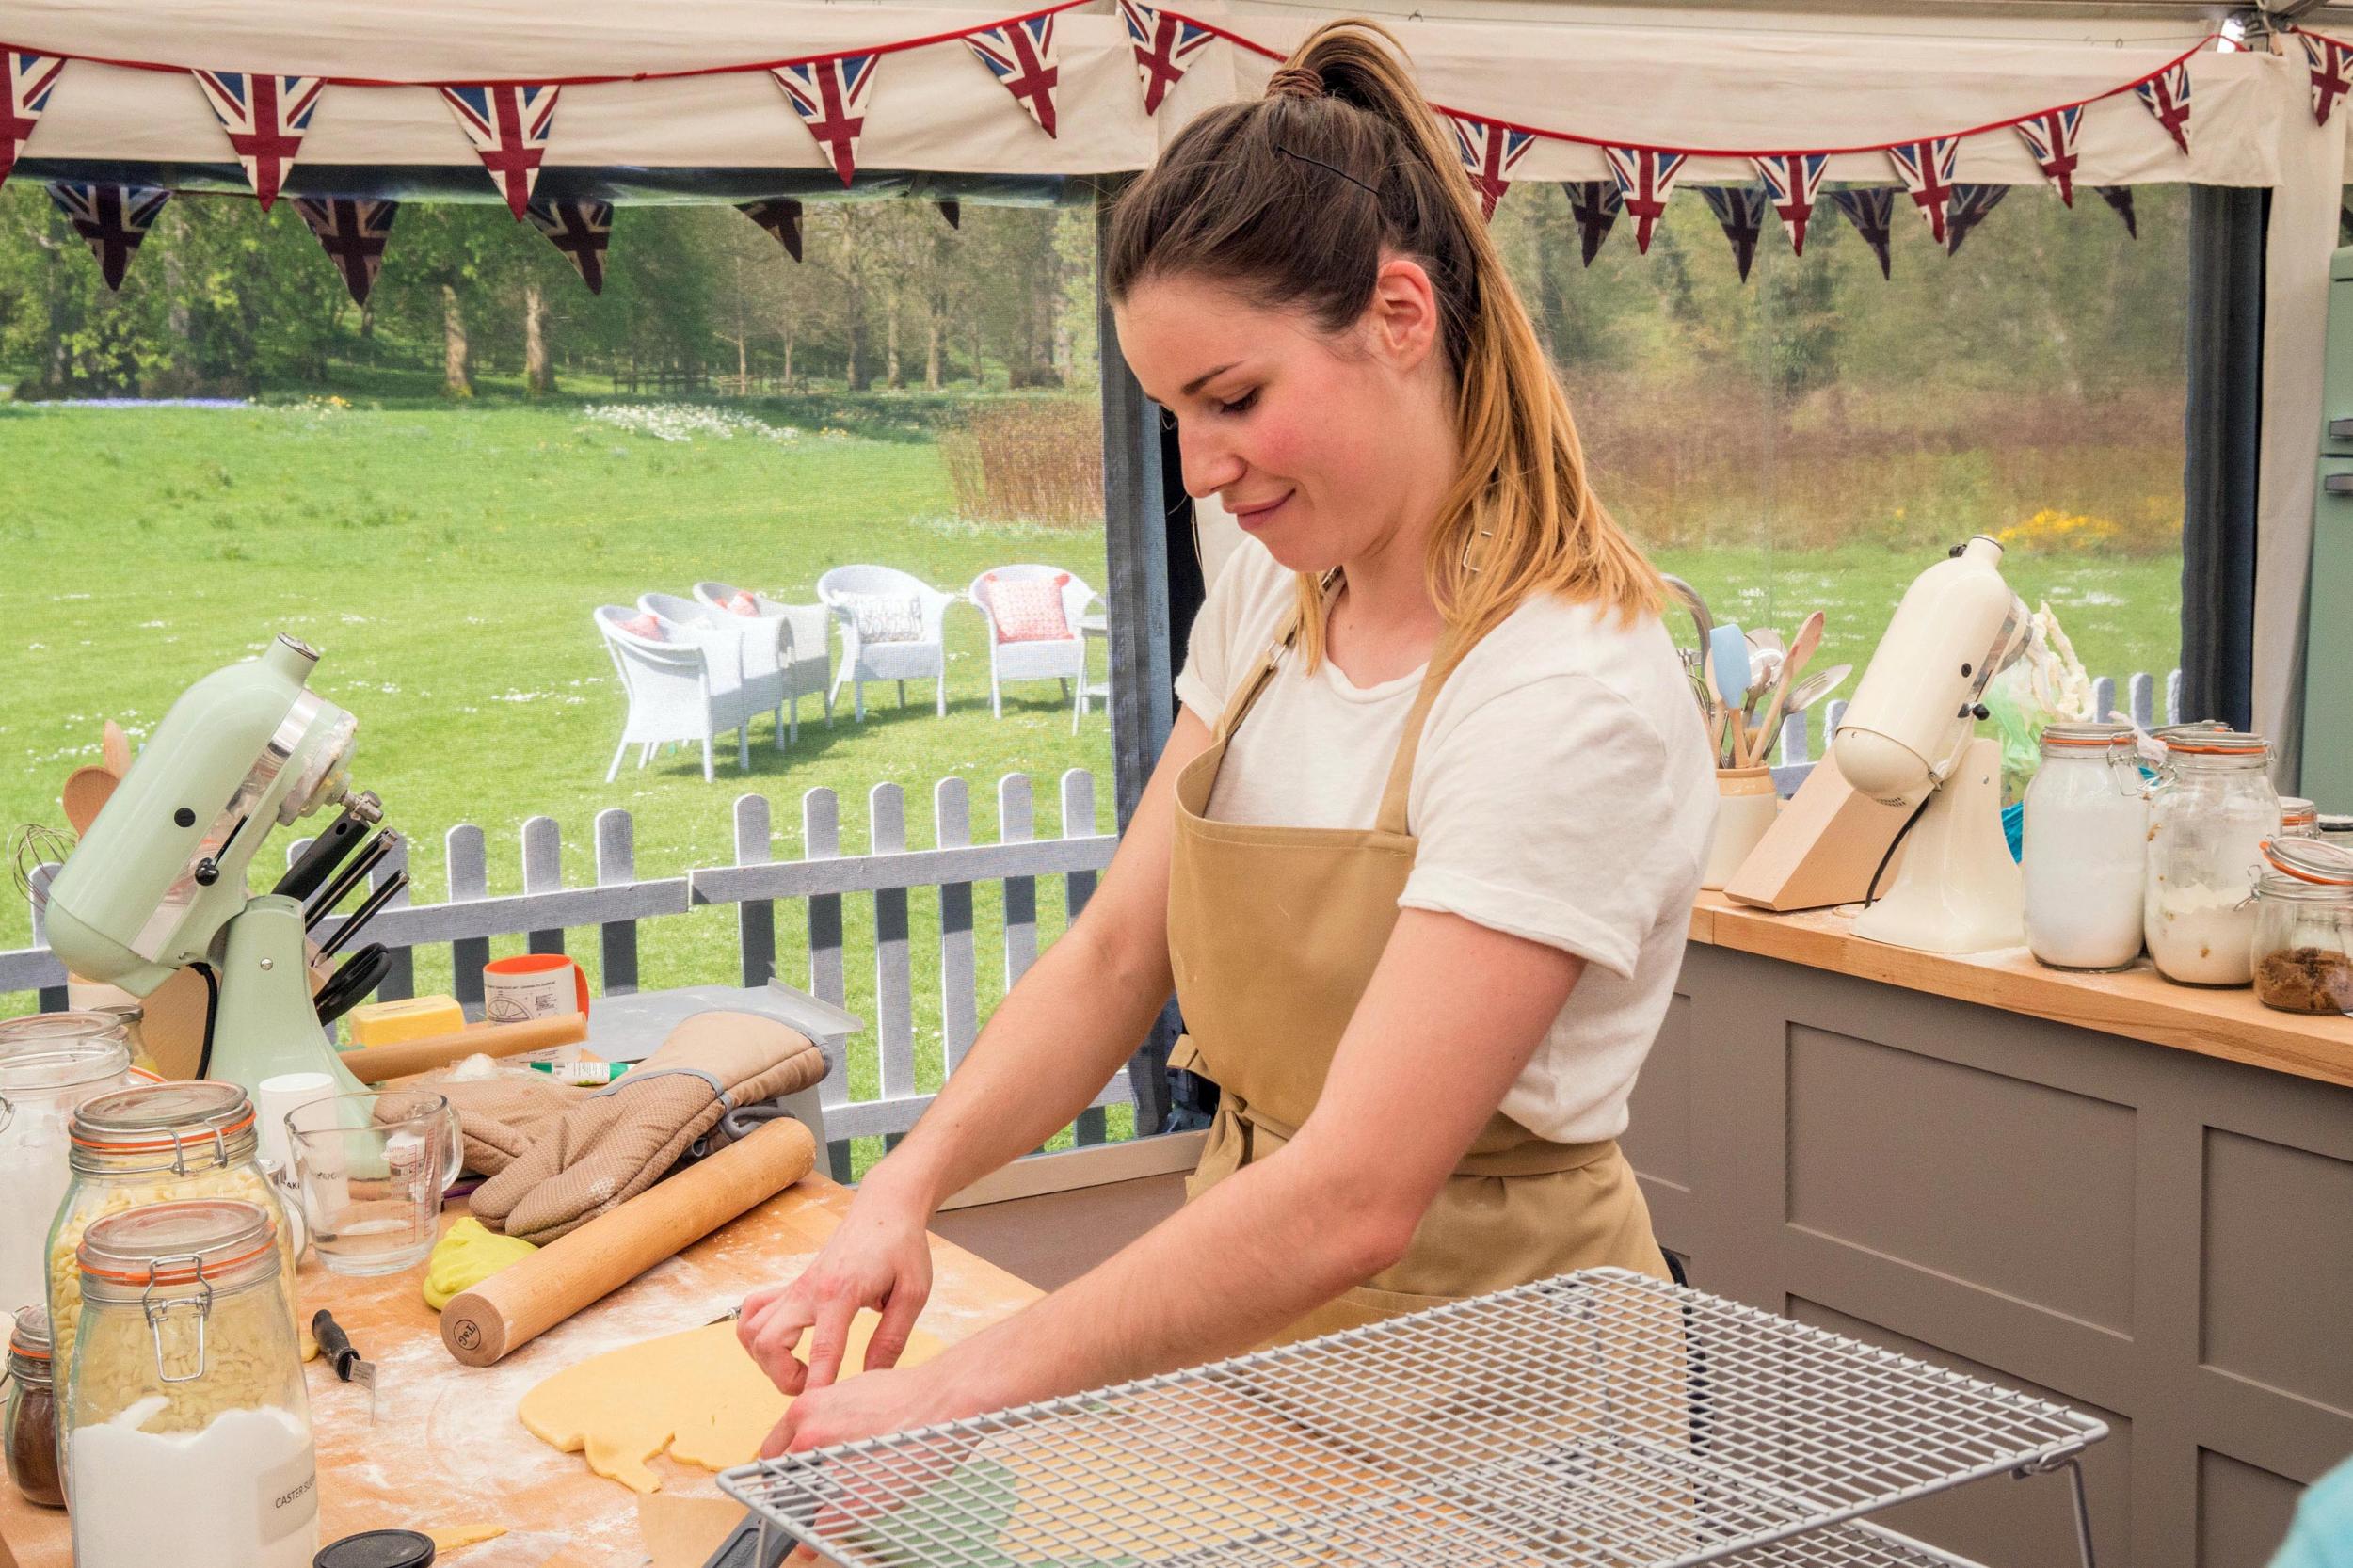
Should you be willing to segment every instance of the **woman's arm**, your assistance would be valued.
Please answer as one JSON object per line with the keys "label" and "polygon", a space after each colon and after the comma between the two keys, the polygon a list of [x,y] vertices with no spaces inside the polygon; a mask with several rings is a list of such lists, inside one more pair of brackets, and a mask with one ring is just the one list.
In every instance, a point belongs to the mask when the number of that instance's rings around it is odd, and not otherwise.
{"label": "woman's arm", "polygon": [[[874,1306],[884,1314],[866,1354],[869,1367],[894,1366],[929,1291],[923,1228],[943,1199],[1036,1146],[1079,1113],[1143,1040],[1172,987],[1165,933],[1176,776],[1209,741],[1209,729],[1183,709],[1101,885],[1073,926],[1019,980],[915,1128],[862,1182],[849,1216],[810,1269],[789,1285],[755,1291],[745,1302],[738,1336],[787,1393],[824,1385],[837,1375],[856,1309]],[[806,1364],[792,1353],[803,1333],[813,1328]]]}
{"label": "woman's arm", "polygon": [[1243,1351],[1402,1256],[1419,1219],[1537,1048],[1584,969],[1579,957],[1448,914],[1404,909],[1344,1035],[1315,1112],[1289,1145],[1231,1176],[1084,1276],[912,1371],[859,1380],[796,1401],[768,1446],[771,1453],[857,1438],[1155,1373]]}

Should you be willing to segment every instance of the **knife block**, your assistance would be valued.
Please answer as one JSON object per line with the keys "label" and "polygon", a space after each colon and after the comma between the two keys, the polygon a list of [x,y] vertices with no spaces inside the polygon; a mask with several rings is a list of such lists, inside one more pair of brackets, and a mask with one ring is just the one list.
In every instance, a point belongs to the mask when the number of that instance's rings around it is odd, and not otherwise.
{"label": "knife block", "polygon": [[[1867,897],[1871,877],[1912,813],[1909,808],[1888,805],[1861,793],[1844,779],[1832,757],[1823,757],[1724,887],[1724,895],[1737,902],[1780,912],[1859,902]],[[1882,887],[1890,885],[1902,858],[1900,849],[1881,879]]]}

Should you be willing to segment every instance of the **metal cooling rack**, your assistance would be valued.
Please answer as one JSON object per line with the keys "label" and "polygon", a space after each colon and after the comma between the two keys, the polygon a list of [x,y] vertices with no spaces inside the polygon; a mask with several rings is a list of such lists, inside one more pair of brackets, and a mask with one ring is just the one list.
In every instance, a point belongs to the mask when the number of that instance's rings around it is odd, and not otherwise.
{"label": "metal cooling rack", "polygon": [[1613,1269],[1559,1277],[1291,1346],[1045,1403],[728,1470],[719,1485],[789,1535],[854,1568],[1673,1568],[1732,1558],[1743,1568],[1918,1568],[1959,1561],[1886,1532],[1846,1523],[1861,1514],[1986,1477],[2064,1466],[2107,1428],[2073,1411],[1737,1304]]}

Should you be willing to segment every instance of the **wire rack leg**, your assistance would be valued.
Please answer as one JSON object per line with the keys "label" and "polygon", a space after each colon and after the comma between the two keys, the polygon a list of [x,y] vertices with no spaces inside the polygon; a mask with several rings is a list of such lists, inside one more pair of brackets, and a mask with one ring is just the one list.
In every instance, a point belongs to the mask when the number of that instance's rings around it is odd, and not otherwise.
{"label": "wire rack leg", "polygon": [[2079,1459],[2071,1458],[2064,1463],[2070,1476],[2079,1554],[2083,1568],[2096,1568],[2086,1482]]}

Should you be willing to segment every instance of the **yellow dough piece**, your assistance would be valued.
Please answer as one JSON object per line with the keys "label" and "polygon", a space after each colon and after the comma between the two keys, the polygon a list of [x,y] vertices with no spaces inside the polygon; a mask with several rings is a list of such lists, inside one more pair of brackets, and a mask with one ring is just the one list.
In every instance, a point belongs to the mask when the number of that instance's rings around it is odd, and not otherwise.
{"label": "yellow dough piece", "polygon": [[[722,1322],[612,1351],[554,1374],[527,1392],[518,1407],[519,1419],[536,1435],[563,1451],[583,1451],[590,1469],[644,1494],[658,1491],[662,1482],[646,1463],[665,1450],[676,1460],[714,1472],[751,1461],[791,1402],[740,1346],[734,1322]],[[879,1316],[861,1311],[854,1320],[840,1375],[845,1379],[858,1372]],[[898,1364],[910,1367],[936,1355],[943,1346],[918,1331]],[[806,1358],[810,1336],[805,1332],[795,1352]]]}
{"label": "yellow dough piece", "polygon": [[424,1301],[436,1311],[441,1311],[451,1300],[538,1249],[532,1242],[489,1231],[470,1215],[456,1222],[429,1254],[423,1289]]}
{"label": "yellow dough piece", "polygon": [[504,1536],[507,1532],[504,1527],[483,1524],[472,1524],[429,1528],[424,1532],[431,1539],[438,1553],[450,1552]]}

